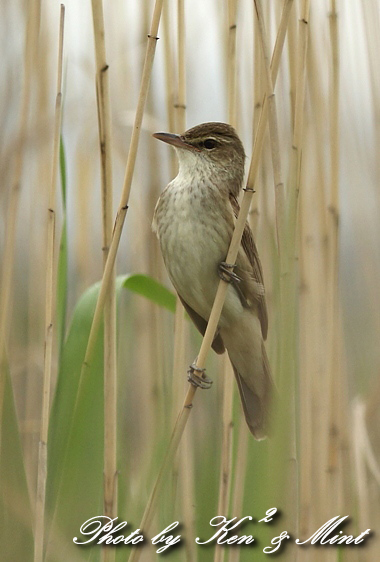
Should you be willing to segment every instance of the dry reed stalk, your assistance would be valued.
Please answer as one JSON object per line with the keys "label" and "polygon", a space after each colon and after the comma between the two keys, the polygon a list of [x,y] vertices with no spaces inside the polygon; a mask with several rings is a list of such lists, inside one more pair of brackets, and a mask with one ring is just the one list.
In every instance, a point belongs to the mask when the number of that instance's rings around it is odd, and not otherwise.
{"label": "dry reed stalk", "polygon": [[[117,497],[118,483],[117,460],[117,371],[116,348],[116,295],[115,286],[116,268],[112,267],[111,278],[104,305],[104,485],[104,515],[113,518],[117,516]],[[111,111],[109,77],[109,67],[107,63],[106,54],[104,20],[102,0],[92,0],[92,8],[96,66],[96,85],[99,128],[99,138],[101,162],[102,220],[103,267],[105,267],[112,236],[113,202],[113,189],[111,140]],[[114,548],[103,547],[102,552],[102,559],[107,562],[112,562],[115,558],[116,552]]]}
{"label": "dry reed stalk", "polygon": [[[270,66],[272,75],[273,88],[275,86],[278,73],[280,60],[286,34],[290,20],[290,16],[293,4],[293,0],[285,0],[278,29],[274,50]],[[254,144],[260,147],[257,151],[253,150],[253,159],[251,163],[251,168],[258,169],[262,148],[264,144],[268,106],[267,94],[265,93],[260,104],[261,111],[258,117]],[[257,41],[255,55],[260,62],[261,70],[261,79],[265,84],[265,70],[263,67],[262,57],[259,36],[257,32]],[[264,213],[267,218],[268,213],[268,209],[264,207]],[[262,196],[263,206],[266,202],[266,198]],[[255,18],[255,24],[257,27],[257,18]],[[257,206],[252,206],[253,212]]]}
{"label": "dry reed stalk", "polygon": [[[161,15],[163,0],[156,0],[148,39],[145,59],[142,74],[140,90],[128,156],[121,197],[113,227],[113,233],[105,266],[91,328],[84,360],[82,366],[77,396],[77,400],[81,393],[81,388],[83,380],[86,375],[91,364],[95,348],[96,340],[99,330],[103,314],[104,305],[108,294],[109,285],[113,277],[114,266],[126,215],[127,214],[129,197],[136,158],[141,127],[145,104],[147,96],[155,51],[156,45],[158,39],[157,34]],[[74,412],[77,408],[76,402]]]}
{"label": "dry reed stalk", "polygon": [[[270,66],[272,83],[274,88],[276,83],[281,55],[283,48],[286,33],[293,2],[293,0],[285,0],[276,39],[276,41]],[[256,182],[257,171],[259,167],[259,163],[265,135],[268,109],[267,96],[265,93],[262,103],[260,115],[258,121],[254,144],[254,148],[251,162],[249,175],[253,174],[253,183]],[[256,145],[258,148],[254,149]]]}
{"label": "dry reed stalk", "polygon": [[253,102],[253,141],[254,141],[257,130],[260,115],[262,106],[262,101],[265,94],[265,86],[263,74],[263,65],[261,49],[259,35],[257,27],[258,26],[255,14],[253,20],[254,31],[253,54],[253,59],[254,63],[253,68],[254,81]]}
{"label": "dry reed stalk", "polygon": [[[322,69],[318,65],[317,51],[320,54],[319,36],[310,35],[308,50],[308,87],[312,112],[312,118],[308,125],[308,131],[314,142],[308,142],[309,150],[305,157],[305,163],[310,159],[314,164],[313,169],[308,168],[308,194],[305,194],[301,203],[303,211],[304,236],[301,240],[301,248],[303,255],[300,261],[303,278],[308,274],[305,291],[309,290],[310,295],[301,295],[300,310],[308,304],[302,302],[302,298],[309,303],[310,308],[304,310],[304,322],[309,321],[309,328],[303,323],[300,327],[300,334],[304,334],[305,345],[310,349],[310,363],[307,367],[306,347],[303,355],[305,360],[300,367],[301,375],[300,379],[301,395],[300,410],[302,431],[300,437],[301,475],[301,506],[300,519],[307,535],[306,525],[311,532],[321,518],[330,513],[326,509],[325,486],[323,473],[328,445],[328,405],[323,391],[328,385],[328,376],[325,351],[328,339],[325,332],[325,327],[327,320],[326,291],[320,289],[326,285],[328,261],[327,234],[326,158],[324,148],[328,122],[326,115],[326,97],[319,77]],[[311,388],[311,404],[307,403],[302,395],[307,384]],[[306,470],[310,459],[306,458],[309,442],[312,446],[311,473]],[[307,429],[311,412],[312,416],[310,433]],[[312,493],[313,499],[312,509],[308,501]],[[313,247],[309,241],[308,235],[313,236]],[[301,340],[299,349],[303,349]],[[306,263],[302,264],[304,255]],[[313,222],[318,224],[318,230]]]}
{"label": "dry reed stalk", "polygon": [[289,91],[290,98],[291,120],[291,124],[294,129],[295,101],[296,93],[297,71],[297,34],[298,30],[297,25],[298,20],[296,10],[294,12],[294,17],[290,19],[289,23],[289,27],[287,36],[288,48],[289,79],[290,85],[290,93]]}
{"label": "dry reed stalk", "polygon": [[254,0],[255,5],[263,55],[266,80],[266,98],[268,101],[268,116],[271,146],[275,191],[275,207],[277,242],[280,264],[280,274],[282,278],[286,273],[286,250],[284,244],[286,244],[286,209],[284,184],[282,180],[281,164],[277,117],[274,89],[270,64],[270,58],[269,45],[264,26],[263,13],[260,0]]}
{"label": "dry reed stalk", "polygon": [[228,0],[228,31],[227,40],[228,44],[227,55],[227,88],[228,110],[228,121],[235,129],[237,125],[237,57],[236,46],[237,24],[237,4],[238,0]]}
{"label": "dry reed stalk", "polygon": [[[292,153],[290,173],[289,190],[290,201],[289,206],[289,223],[290,227],[289,238],[289,246],[294,249],[297,226],[297,215],[298,199],[300,188],[301,171],[303,136],[303,123],[305,99],[306,79],[307,55],[309,31],[308,27],[310,6],[310,0],[302,0],[299,22],[297,46],[297,55],[298,53],[296,84],[294,118],[294,125],[292,147]],[[292,259],[293,255],[288,257]]]}
{"label": "dry reed stalk", "polygon": [[[254,30],[253,53],[253,102],[252,139],[254,143],[257,132],[258,125],[262,107],[262,103],[265,95],[265,79],[263,76],[263,67],[261,50],[259,36],[257,29],[257,19],[254,15],[253,22]],[[262,206],[263,192],[261,183],[262,181],[263,173],[260,173],[256,183],[258,196],[253,200],[250,212],[250,226],[255,234],[259,216],[259,210]]]}
{"label": "dry reed stalk", "polygon": [[[186,532],[189,537],[195,537],[194,506],[195,489],[194,476],[194,454],[193,441],[190,439],[191,433],[189,426],[184,433],[182,444],[183,450],[185,454],[181,463],[181,472],[180,476],[183,490],[182,498],[183,522]],[[197,562],[198,558],[198,551],[194,540],[188,540],[185,542],[186,560],[189,562]]]}
{"label": "dry reed stalk", "polygon": [[177,100],[175,104],[175,120],[177,132],[183,133],[186,128],[186,70],[185,47],[185,9],[184,0],[177,0],[177,12],[178,41],[177,45],[178,51],[178,87]]}
{"label": "dry reed stalk", "polygon": [[327,214],[326,216],[327,201],[325,169],[326,167],[324,149],[326,120],[319,118],[326,112],[325,105],[325,99],[319,78],[319,74],[322,69],[318,67],[317,58],[317,51],[320,45],[316,45],[316,39],[310,34],[308,46],[307,79],[311,105],[313,108],[313,125],[312,129],[315,134],[315,151],[313,155],[316,161],[314,177],[316,178],[315,185],[319,186],[319,196],[317,199],[317,208],[319,228],[319,237],[322,242],[327,239]]}
{"label": "dry reed stalk", "polygon": [[[294,124],[290,170],[289,193],[289,207],[287,231],[288,241],[288,270],[281,296],[283,316],[282,322],[283,346],[282,356],[285,369],[288,369],[287,393],[293,400],[290,421],[292,457],[295,461],[291,464],[290,477],[290,484],[288,490],[288,497],[292,500],[288,503],[292,508],[288,513],[295,533],[299,535],[299,489],[296,442],[297,436],[296,403],[299,387],[299,372],[296,368],[296,356],[297,332],[295,315],[296,303],[295,289],[296,285],[297,258],[296,251],[296,236],[298,221],[298,199],[301,186],[301,173],[303,138],[304,133],[303,126],[303,121],[305,101],[307,52],[308,40],[308,28],[310,4],[310,0],[303,0],[301,5],[297,46],[298,55],[294,115]],[[297,548],[292,554],[298,559],[299,552]],[[284,376],[282,382],[285,383]]]}
{"label": "dry reed stalk", "polygon": [[[157,506],[157,502],[168,470],[172,463],[173,456],[176,452],[193,405],[192,402],[196,392],[196,388],[190,384],[189,385],[182,408],[178,415],[169,444],[164,456],[159,472],[139,526],[142,532],[148,532]],[[226,259],[228,263],[235,263],[245,223],[247,219],[254,190],[254,184],[257,174],[266,124],[266,111],[263,106],[260,118],[257,136],[253,150],[250,168],[246,186],[241,204],[240,212],[236,222],[228,253]],[[221,280],[218,287],[207,327],[196,362],[196,367],[203,368],[215,334],[229,284]],[[272,61],[273,69],[273,74],[277,74],[278,67],[283,45],[290,8],[293,0],[286,0],[274,50]],[[129,562],[135,562],[139,560],[141,553],[141,549],[134,547],[129,558]]]}
{"label": "dry reed stalk", "polygon": [[[90,243],[89,235],[90,229],[90,217],[89,210],[91,209],[90,198],[91,189],[95,182],[94,173],[94,167],[91,159],[89,159],[80,145],[76,148],[75,165],[75,183],[73,187],[77,212],[80,217],[80,225],[75,234],[74,254],[75,258],[75,271],[77,271],[78,281],[77,291],[81,294],[91,282],[92,278],[92,272],[91,263],[88,250]],[[87,135],[84,130],[84,137]]]}
{"label": "dry reed stalk", "polygon": [[[169,131],[174,131],[176,126],[175,97],[174,86],[173,59],[171,43],[170,24],[170,18],[169,3],[166,2],[163,7],[163,36],[164,58],[165,81],[166,89],[166,102]],[[177,166],[175,152],[170,150],[171,176],[175,175]]]}
{"label": "dry reed stalk", "polygon": [[[300,403],[300,448],[299,454],[300,472],[300,517],[300,536],[305,537],[312,535],[312,518],[316,510],[313,500],[317,484],[311,477],[313,466],[317,461],[318,457],[314,457],[315,443],[313,427],[313,378],[317,381],[318,373],[318,362],[317,357],[319,350],[315,343],[318,339],[317,326],[315,320],[317,311],[315,278],[320,282],[320,264],[321,258],[318,246],[318,239],[314,232],[313,215],[315,208],[315,198],[320,196],[313,183],[311,193],[300,197],[300,284],[299,305],[300,339],[299,343],[300,353]],[[303,554],[305,562],[311,559],[311,550]]]}
{"label": "dry reed stalk", "polygon": [[[233,409],[234,379],[229,359],[227,355],[223,359],[223,405],[222,428],[222,441],[218,508],[217,510],[218,514],[223,514],[228,513],[232,473],[233,425]],[[237,124],[237,53],[236,46],[237,24],[237,0],[228,0],[227,37],[227,88],[228,110],[228,120],[231,125],[236,128]],[[214,557],[214,562],[222,562],[224,558],[225,550],[221,545],[217,544],[215,548]]]}
{"label": "dry reed stalk", "polygon": [[[186,74],[185,43],[186,33],[184,0],[177,0],[177,40],[178,62],[178,76],[177,91],[175,95],[175,99],[173,116],[175,132],[182,133],[186,130]],[[185,339],[184,338],[184,323],[185,321],[184,310],[181,302],[177,294],[174,330],[174,347],[173,370],[173,378],[177,376],[183,365]]]}
{"label": "dry reed stalk", "polygon": [[329,332],[328,363],[329,421],[328,434],[328,453],[326,470],[326,486],[325,497],[329,499],[329,505],[331,510],[338,508],[338,512],[342,507],[342,463],[340,445],[343,427],[340,419],[340,414],[343,404],[341,399],[342,377],[339,353],[340,329],[339,308],[339,273],[338,269],[339,233],[339,93],[339,63],[338,24],[335,0],[332,0],[329,17],[330,27],[331,57],[331,75],[329,99],[330,103],[330,158],[331,182],[328,212],[328,246],[329,250],[328,273],[328,326]]}
{"label": "dry reed stalk", "polygon": [[[12,297],[13,275],[15,248],[16,229],[21,187],[21,179],[24,161],[24,152],[27,135],[31,87],[32,69],[37,43],[39,23],[39,4],[35,1],[29,7],[26,29],[26,36],[24,52],[24,71],[18,127],[18,136],[14,152],[12,176],[6,220],[5,236],[3,249],[0,294],[0,419],[2,419],[5,380],[8,367],[7,348],[7,336],[10,331],[10,308]],[[1,450],[1,431],[0,433],[0,452]]]}
{"label": "dry reed stalk", "polygon": [[[295,400],[296,388],[293,376],[289,377],[293,366],[292,347],[289,351],[288,345],[289,341],[285,336],[288,325],[290,314],[295,313],[286,307],[289,296],[294,287],[292,278],[289,274],[289,256],[287,216],[284,185],[282,178],[279,137],[274,89],[270,68],[269,48],[267,36],[265,31],[262,7],[260,0],[254,0],[256,10],[263,55],[266,77],[269,127],[275,194],[275,207],[277,242],[280,268],[280,313],[281,331],[280,354],[280,377],[279,389],[282,397],[289,405],[282,405],[279,411],[287,411],[288,415],[280,433],[282,438],[285,433],[284,427],[290,431],[290,436],[287,440],[287,446],[290,463],[288,483],[286,473],[285,478],[289,500],[287,518],[296,526],[298,512],[298,475],[296,437]],[[282,393],[285,382],[285,375],[289,376],[286,382],[286,386],[291,388],[286,393]]]}
{"label": "dry reed stalk", "polygon": [[[373,118],[376,150],[377,155],[380,149],[380,82],[378,70],[378,61],[377,56],[380,50],[380,39],[379,35],[380,17],[378,8],[378,4],[376,0],[371,0],[361,3],[363,14],[366,33],[364,35],[364,39],[366,43],[368,58],[370,81],[374,110],[374,114]],[[380,178],[380,159],[376,158],[375,164],[376,168],[376,177]],[[376,189],[376,194],[378,197],[378,206],[380,202],[379,192]]]}
{"label": "dry reed stalk", "polygon": [[[231,484],[233,434],[233,422],[232,418],[234,386],[234,377],[230,361],[225,357],[223,361],[224,368],[223,379],[223,426],[222,449],[221,455],[220,478],[218,506],[217,513],[221,515],[229,513],[229,503]],[[225,547],[216,543],[214,558],[214,562],[223,562],[225,554]],[[237,462],[238,466],[241,462],[240,457]]]}
{"label": "dry reed stalk", "polygon": [[[234,484],[232,496],[232,504],[231,511],[232,515],[239,518],[243,516],[243,506],[246,470],[247,466],[248,446],[249,434],[244,420],[241,420],[239,427],[237,451],[236,457],[238,460],[234,472]],[[234,548],[229,550],[229,555],[228,562],[238,562],[240,557],[240,546],[236,545]]]}
{"label": "dry reed stalk", "polygon": [[56,190],[59,161],[60,137],[62,114],[62,73],[64,26],[65,7],[61,3],[60,12],[59,41],[58,57],[57,90],[55,108],[54,138],[51,182],[49,191],[48,214],[47,245],[46,290],[46,299],[45,312],[46,316],[44,370],[42,405],[41,427],[38,456],[38,467],[34,543],[34,562],[43,562],[46,484],[47,474],[47,449],[50,401],[52,369],[52,358],[56,321],[56,312],[54,303],[56,291],[55,283],[56,277]]}
{"label": "dry reed stalk", "polygon": [[364,402],[357,398],[353,410],[353,454],[355,466],[355,482],[357,490],[358,504],[358,522],[361,527],[370,527],[370,521],[369,514],[370,512],[369,483],[367,468],[367,460],[365,452],[365,446],[368,439],[365,417],[366,413],[366,408]]}
{"label": "dry reed stalk", "polygon": [[[184,0],[177,0],[177,24],[178,82],[174,106],[174,114],[175,132],[181,133],[187,129],[186,122],[186,34],[185,5]],[[194,496],[194,483],[193,479],[194,467],[194,454],[188,432],[186,432],[181,447],[181,452],[178,470],[183,492],[181,496],[183,515],[183,524],[190,533],[194,529],[192,504]],[[179,375],[183,370],[185,359],[185,319],[183,306],[177,294],[174,333],[174,345],[173,378],[180,378]],[[196,562],[197,558],[196,550],[194,541],[187,541],[186,548],[186,556],[188,560]],[[182,385],[176,385],[175,404],[181,399],[179,390],[182,396]]]}

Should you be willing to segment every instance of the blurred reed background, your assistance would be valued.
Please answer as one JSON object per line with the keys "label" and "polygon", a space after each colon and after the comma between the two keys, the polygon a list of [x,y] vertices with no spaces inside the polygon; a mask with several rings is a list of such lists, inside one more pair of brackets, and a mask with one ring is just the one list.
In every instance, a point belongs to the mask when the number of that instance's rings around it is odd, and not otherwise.
{"label": "blurred reed background", "polygon": [[[62,97],[57,96],[60,2],[1,2],[2,81],[0,85],[1,165],[0,408],[1,417],[0,524],[1,561],[128,560],[130,548],[77,547],[73,542],[83,521],[102,513],[129,521],[128,532],[138,529],[187,388],[186,369],[199,351],[201,339],[176,305],[150,225],[156,200],[177,169],[174,155],[150,137],[154,131],[178,131],[205,121],[228,121],[235,125],[250,157],[269,85],[254,5],[251,0],[165,1],[160,15],[160,1],[104,2],[105,46],[102,41],[102,2],[66,2]],[[228,366],[210,353],[206,368],[215,382],[210,392],[198,392],[178,453],[164,477],[149,538],[175,520],[181,522],[182,545],[167,552],[171,560],[208,561],[265,560],[262,548],[285,529],[304,541],[331,517],[349,515],[348,535],[374,528],[374,534],[363,547],[297,547],[289,542],[279,555],[288,560],[376,561],[380,528],[380,419],[379,282],[380,80],[378,70],[380,16],[376,0],[262,1],[267,49],[272,52],[281,21],[288,17],[274,96],[267,105],[277,114],[279,153],[273,173],[272,157],[277,138],[266,128],[250,217],[264,269],[270,323],[267,347],[280,394],[274,439],[257,443],[247,433]],[[129,206],[116,260],[116,296],[107,289],[104,334],[95,341],[90,363],[83,365],[95,305],[119,200],[126,201]],[[258,539],[252,546],[216,548],[195,546],[195,536],[206,540],[213,534],[209,519],[219,515],[254,517],[241,531]],[[147,78],[156,42],[151,32],[153,13],[160,30],[145,108],[139,84]],[[155,549],[148,543],[130,559],[155,560]],[[282,512],[271,524],[256,523],[274,505]],[[136,108],[144,109],[143,125],[136,127]],[[62,103],[61,144],[59,148],[60,99]]]}

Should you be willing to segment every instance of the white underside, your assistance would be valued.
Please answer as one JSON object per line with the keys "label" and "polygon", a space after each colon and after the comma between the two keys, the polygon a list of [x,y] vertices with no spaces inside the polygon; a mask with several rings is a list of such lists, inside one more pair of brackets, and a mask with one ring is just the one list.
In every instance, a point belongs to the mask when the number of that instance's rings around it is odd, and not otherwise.
{"label": "white underside", "polygon": [[[162,252],[171,281],[179,294],[198,314],[208,321],[219,281],[218,270],[218,264],[226,258],[230,241],[230,233],[225,229],[218,228],[221,214],[218,209],[214,207],[212,220],[204,224],[199,218],[204,212],[202,197],[196,197],[184,187],[180,188],[172,182],[168,187],[174,194],[167,193],[167,206],[166,213],[170,219],[170,224],[164,232],[158,229],[157,233],[159,237]],[[244,310],[238,295],[233,287],[229,285],[220,323],[221,327],[229,325],[238,319]],[[166,258],[168,255],[178,257],[174,260]]]}

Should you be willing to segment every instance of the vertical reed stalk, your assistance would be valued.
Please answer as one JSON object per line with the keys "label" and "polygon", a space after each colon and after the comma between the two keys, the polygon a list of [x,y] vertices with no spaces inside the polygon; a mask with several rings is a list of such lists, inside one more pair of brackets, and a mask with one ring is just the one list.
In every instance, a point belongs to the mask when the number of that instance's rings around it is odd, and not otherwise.
{"label": "vertical reed stalk", "polygon": [[[223,378],[223,430],[220,477],[218,506],[217,513],[221,515],[229,513],[229,503],[231,483],[233,434],[233,422],[232,417],[233,405],[234,377],[231,364],[226,356],[223,360],[224,369]],[[214,562],[223,562],[225,555],[225,549],[222,545],[216,544],[214,558]],[[240,464],[241,459],[237,459],[237,464]]]}
{"label": "vertical reed stalk", "polygon": [[47,246],[46,289],[46,298],[45,313],[46,317],[44,370],[41,425],[38,458],[38,466],[35,525],[34,562],[43,562],[46,484],[47,472],[47,448],[52,367],[52,358],[56,321],[55,307],[54,302],[55,298],[56,262],[56,188],[59,162],[60,136],[62,113],[62,72],[63,50],[64,24],[65,7],[61,3],[60,14],[59,41],[58,59],[57,90],[55,108],[54,139],[53,149],[52,172],[49,194],[48,211]]}
{"label": "vertical reed stalk", "polygon": [[[302,155],[304,131],[303,122],[305,102],[306,80],[307,54],[309,31],[308,27],[310,4],[310,0],[302,0],[300,14],[297,47],[298,54],[294,114],[294,123],[289,188],[288,256],[289,272],[287,278],[283,295],[285,299],[282,306],[284,314],[282,328],[283,334],[288,333],[288,338],[284,338],[284,344],[288,349],[288,354],[283,355],[288,359],[283,362],[289,370],[288,394],[293,400],[293,404],[290,429],[292,436],[293,455],[295,462],[291,467],[290,478],[289,497],[293,499],[293,509],[290,515],[293,519],[295,532],[299,535],[299,509],[298,452],[296,448],[297,431],[296,414],[296,402],[299,397],[299,370],[297,349],[299,333],[295,313],[297,302],[295,290],[297,277],[297,244],[296,237],[298,226],[298,202],[301,185],[301,175]],[[299,552],[297,548],[295,552],[298,559]]]}
{"label": "vertical reed stalk", "polygon": [[[174,106],[174,121],[177,134],[185,131],[187,127],[186,122],[186,35],[185,4],[184,0],[177,0],[177,40],[178,62],[178,87],[176,99]],[[192,449],[192,443],[189,438],[189,434],[185,433],[182,445],[182,453],[179,462],[179,472],[182,492],[181,499],[183,514],[183,520],[185,527],[190,533],[194,529],[192,512],[193,510],[192,506],[194,494],[194,483],[192,478],[194,470],[194,457]],[[174,351],[173,372],[173,377],[179,377],[184,364],[185,350],[185,319],[183,306],[177,294],[175,321]],[[196,550],[194,541],[187,541],[186,550],[187,559],[192,562],[196,562],[197,558]],[[176,396],[175,404],[180,397]],[[175,387],[179,390],[179,384]]]}
{"label": "vertical reed stalk", "polygon": [[[182,452],[180,469],[181,471],[181,486],[183,490],[182,497],[182,510],[184,527],[189,537],[195,537],[195,532],[194,515],[195,511],[194,506],[195,487],[194,476],[195,472],[194,465],[194,443],[191,437],[191,429],[189,426],[184,433],[182,444]],[[198,553],[195,540],[188,540],[185,542],[186,558],[187,562],[197,562],[198,558]]]}
{"label": "vertical reed stalk", "polygon": [[[244,420],[241,420],[239,427],[237,451],[236,457],[237,459],[236,466],[234,472],[234,486],[232,496],[232,503],[231,514],[239,518],[243,516],[243,505],[247,458],[249,433]],[[229,550],[229,555],[228,562],[238,562],[240,557],[240,546],[236,545],[234,548]]]}
{"label": "vertical reed stalk", "polygon": [[178,86],[177,101],[175,105],[175,119],[177,132],[184,132],[186,128],[186,70],[185,47],[185,41],[186,37],[185,32],[185,9],[184,0],[178,0],[177,4],[178,18],[177,24],[178,30]]}
{"label": "vertical reed stalk", "polygon": [[114,266],[127,211],[130,192],[135,164],[141,127],[145,104],[149,86],[156,45],[158,39],[157,35],[161,14],[163,0],[156,0],[152,20],[147,46],[141,81],[140,90],[127,162],[121,197],[113,227],[113,232],[101,284],[90,333],[85,356],[82,366],[77,397],[80,395],[82,382],[87,373],[92,361],[97,336],[103,315],[103,311],[108,292],[109,285],[113,277]]}
{"label": "vertical reed stalk", "polygon": [[[181,133],[186,130],[186,81],[185,36],[185,11],[184,0],[177,0],[177,26],[178,34],[177,38],[178,60],[178,88],[176,97],[176,101],[174,105],[174,114],[173,114],[176,132]],[[173,376],[178,376],[181,360],[184,354],[184,310],[181,302],[177,294],[175,321],[174,351],[173,372]]]}
{"label": "vertical reed stalk", "polygon": [[[298,392],[296,374],[296,333],[295,310],[295,282],[296,278],[295,239],[292,234],[289,238],[289,233],[293,227],[293,223],[288,223],[285,202],[285,194],[281,171],[280,152],[276,112],[274,102],[274,94],[269,65],[269,56],[263,23],[261,4],[259,0],[255,0],[263,49],[267,81],[267,87],[270,137],[271,143],[275,190],[277,237],[280,267],[280,323],[281,327],[280,358],[280,375],[279,386],[282,403],[279,409],[282,419],[287,421],[281,425],[281,430],[276,439],[277,444],[288,442],[282,452],[288,451],[290,463],[289,470],[289,481],[286,487],[289,507],[287,515],[296,533],[298,525],[298,493],[299,495],[296,436],[296,399]],[[296,220],[296,211],[292,218]],[[299,127],[303,126],[301,119]],[[297,134],[301,134],[300,127]]]}
{"label": "vertical reed stalk", "polygon": [[[170,24],[170,5],[166,2],[163,7],[163,34],[164,62],[166,93],[166,104],[167,110],[169,131],[174,131],[176,126],[176,119],[175,104],[176,106],[174,87],[175,82],[173,74],[173,57],[171,45]],[[176,168],[176,159],[174,151],[170,151],[171,175],[174,176]]]}
{"label": "vertical reed stalk", "polygon": [[[328,119],[324,118],[326,113],[326,98],[319,77],[321,69],[318,65],[316,38],[311,35],[308,50],[308,82],[313,119],[308,126],[309,136],[314,136],[314,142],[308,141],[308,153],[305,157],[305,162],[313,162],[310,177],[307,181],[308,187],[307,194],[301,195],[302,203],[302,222],[300,268],[301,281],[300,310],[301,317],[300,324],[300,347],[303,351],[300,358],[300,394],[302,398],[300,405],[300,439],[301,473],[300,477],[301,493],[300,518],[302,525],[300,531],[304,537],[312,530],[319,520],[329,513],[326,509],[325,482],[321,467],[325,465],[328,445],[328,404],[322,389],[328,388],[327,357],[326,348],[329,337],[321,327],[326,325],[327,319],[326,292],[319,289],[326,286],[328,259],[326,242],[328,238],[327,224],[326,159],[324,148]],[[317,231],[314,223],[317,216]],[[310,459],[309,452],[310,445],[312,449]],[[314,559],[310,553],[309,558]]]}
{"label": "vertical reed stalk", "polygon": [[[293,500],[290,505],[294,506],[298,503],[293,501],[297,497],[298,484],[297,479],[297,462],[295,440],[295,410],[293,402],[295,391],[293,382],[292,392],[286,393],[281,392],[284,386],[285,375],[289,384],[293,358],[287,349],[286,326],[289,320],[288,311],[285,307],[289,294],[293,287],[289,282],[289,272],[287,235],[286,208],[284,184],[282,178],[280,150],[276,106],[273,82],[270,69],[268,40],[265,31],[262,6],[260,0],[254,0],[257,15],[258,25],[262,48],[265,69],[268,106],[268,114],[275,196],[275,207],[277,242],[280,267],[280,308],[281,330],[280,355],[280,382],[279,387],[282,400],[289,402],[279,407],[279,412],[287,411],[289,415],[283,418],[289,420],[287,424],[282,423],[281,430],[276,428],[279,433],[276,439],[276,443],[287,442],[285,446],[292,462],[290,473],[290,481],[287,488],[292,490],[289,495]],[[285,425],[290,432],[290,438],[284,439],[284,429]],[[296,521],[295,509],[291,520]],[[278,457],[283,460],[281,453]]]}
{"label": "vertical reed stalk", "polygon": [[[117,380],[116,355],[116,316],[115,267],[113,267],[109,286],[104,305],[104,515],[113,518],[117,516]],[[92,7],[96,63],[96,87],[97,95],[101,165],[102,213],[102,220],[103,268],[105,266],[112,237],[113,200],[112,158],[111,147],[111,110],[109,80],[109,67],[106,60],[105,31],[102,0],[92,0]],[[103,561],[112,562],[115,558],[116,552],[114,548],[104,547],[102,551]]]}
{"label": "vertical reed stalk", "polygon": [[[311,536],[313,526],[313,517],[319,514],[316,503],[313,499],[318,495],[317,489],[318,485],[311,477],[316,460],[315,451],[315,433],[313,432],[314,416],[313,383],[321,375],[318,371],[318,354],[321,347],[318,343],[318,335],[315,318],[321,305],[316,302],[316,283],[322,283],[324,272],[321,266],[321,253],[319,249],[319,239],[315,232],[313,218],[316,205],[315,198],[320,199],[320,194],[315,187],[319,182],[317,177],[308,191],[307,196],[300,196],[300,272],[299,319],[300,324],[299,335],[299,347],[302,351],[300,355],[300,402],[300,413],[299,420],[301,429],[300,436],[299,463],[300,467],[300,504],[299,508],[300,530],[300,536]],[[312,554],[308,552],[303,555],[307,562],[311,559]],[[310,152],[315,156],[315,148],[313,144]],[[310,137],[307,144],[311,144]]]}
{"label": "vertical reed stalk", "polygon": [[282,180],[280,150],[277,118],[274,89],[270,64],[270,60],[269,43],[265,32],[262,8],[260,0],[255,0],[255,5],[257,16],[258,25],[263,54],[266,79],[266,98],[268,101],[268,115],[271,144],[273,169],[275,188],[276,222],[277,243],[280,261],[281,276],[284,276],[286,272],[285,258],[286,228],[286,222],[285,197],[284,184]]}
{"label": "vertical reed stalk", "polygon": [[[261,47],[260,46],[259,34],[257,31],[257,19],[254,14],[253,23],[253,31],[254,35],[253,48],[253,81],[254,85],[253,90],[253,111],[252,134],[253,143],[257,132],[258,124],[262,108],[262,105],[265,93],[265,86],[263,76]],[[256,183],[258,188],[257,190],[258,194],[252,203],[252,207],[250,213],[250,225],[252,229],[255,235],[258,221],[259,211],[263,197],[263,191],[261,188],[261,179],[264,173],[264,166],[262,166],[262,172],[259,176]]]}
{"label": "vertical reed stalk", "polygon": [[227,70],[227,87],[228,109],[228,120],[231,125],[236,128],[237,124],[237,54],[236,47],[237,25],[237,12],[238,0],[228,0],[228,34],[227,41],[228,39]]}
{"label": "vertical reed stalk", "polygon": [[330,509],[340,506],[342,501],[342,463],[340,446],[342,438],[343,425],[339,415],[343,406],[342,395],[342,388],[340,357],[340,323],[339,314],[340,308],[338,299],[339,287],[338,253],[339,249],[339,114],[339,56],[338,33],[338,21],[335,0],[331,0],[331,8],[329,16],[332,64],[331,65],[330,98],[330,148],[331,182],[328,213],[329,260],[328,265],[328,305],[329,315],[328,319],[329,333],[328,365],[329,401],[328,454],[326,470],[327,479],[326,484],[326,495],[329,499]]}
{"label": "vertical reed stalk", "polygon": [[309,21],[310,0],[302,0],[301,10],[299,22],[297,49],[298,55],[295,100],[294,124],[292,148],[291,176],[290,181],[290,207],[289,224],[291,228],[290,237],[290,245],[294,247],[297,225],[297,216],[298,198],[300,189],[303,135],[303,124],[305,100],[306,80],[306,69],[309,31],[308,27]]}
{"label": "vertical reed stalk", "polygon": [[[233,412],[234,378],[229,359],[226,354],[223,359],[224,370],[223,377],[223,415],[222,420],[223,424],[220,474],[218,508],[218,514],[223,514],[228,513],[231,483],[233,436]],[[237,0],[228,0],[228,17],[227,24],[228,28],[227,39],[228,44],[227,55],[227,86],[228,108],[228,120],[231,125],[236,128],[237,124],[237,53],[236,46],[237,24],[236,20],[237,14]],[[214,558],[214,562],[222,562],[224,558],[225,550],[221,545],[217,544],[215,548]]]}

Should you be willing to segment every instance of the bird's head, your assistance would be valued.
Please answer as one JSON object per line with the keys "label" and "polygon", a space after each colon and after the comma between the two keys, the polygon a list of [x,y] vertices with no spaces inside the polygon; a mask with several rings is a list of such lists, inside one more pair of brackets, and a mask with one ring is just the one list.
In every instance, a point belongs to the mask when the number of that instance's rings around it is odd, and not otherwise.
{"label": "bird's head", "polygon": [[240,188],[243,180],[244,172],[245,154],[243,145],[234,128],[228,124],[217,122],[199,124],[180,135],[160,132],[153,134],[154,137],[175,147],[179,161],[180,173],[192,176],[202,175],[204,177],[211,176],[215,179],[228,182],[232,181]]}

